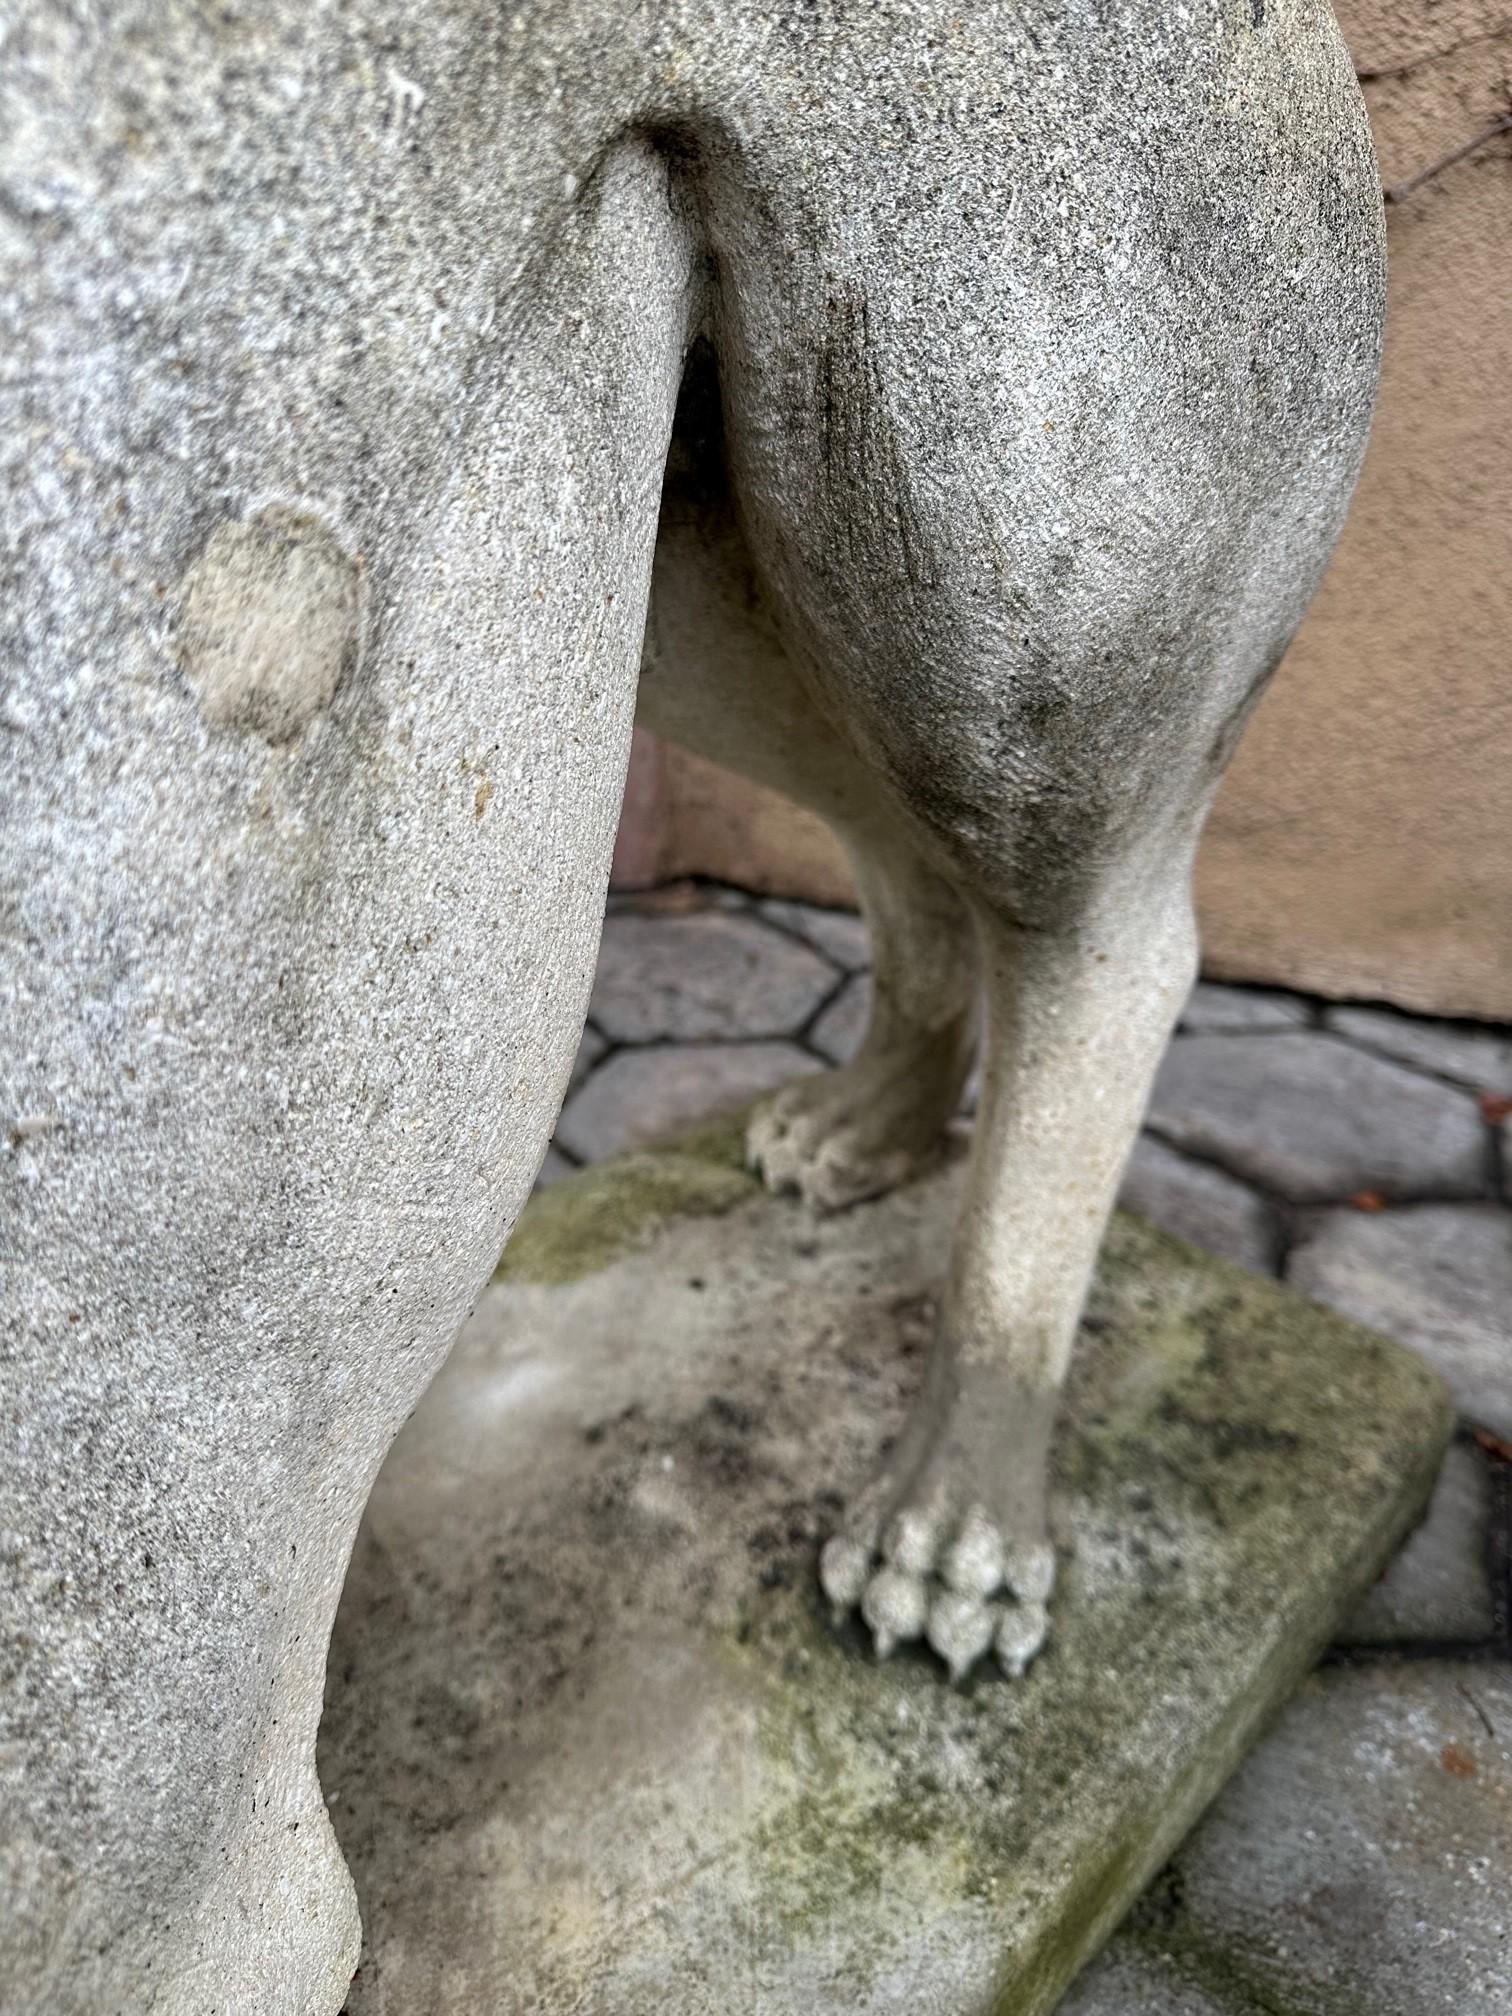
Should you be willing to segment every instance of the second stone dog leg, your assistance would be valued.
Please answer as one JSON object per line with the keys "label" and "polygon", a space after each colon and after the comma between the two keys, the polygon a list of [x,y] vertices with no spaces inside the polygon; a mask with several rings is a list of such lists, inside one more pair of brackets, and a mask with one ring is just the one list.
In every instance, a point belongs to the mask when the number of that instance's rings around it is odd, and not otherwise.
{"label": "second stone dog leg", "polygon": [[1185,849],[1180,864],[1111,889],[1061,931],[1022,931],[987,907],[979,908],[988,1008],[983,1096],[932,1367],[896,1455],[823,1553],[822,1580],[837,1609],[858,1603],[882,1653],[903,1638],[926,1636],[958,1677],[993,1645],[1008,1672],[1020,1672],[1044,1640],[1055,1564],[1045,1511],[1048,1447],[1071,1344],[1101,1237],[1159,1058],[1196,968]]}
{"label": "second stone dog leg", "polygon": [[792,1188],[820,1209],[835,1209],[888,1190],[905,1179],[935,1152],[956,1108],[975,1051],[978,960],[970,918],[957,893],[923,863],[905,839],[851,834],[850,851],[872,941],[872,996],[867,1032],[855,1057],[839,1068],[798,1080],[760,1104],[748,1131],[748,1155],[771,1189]]}

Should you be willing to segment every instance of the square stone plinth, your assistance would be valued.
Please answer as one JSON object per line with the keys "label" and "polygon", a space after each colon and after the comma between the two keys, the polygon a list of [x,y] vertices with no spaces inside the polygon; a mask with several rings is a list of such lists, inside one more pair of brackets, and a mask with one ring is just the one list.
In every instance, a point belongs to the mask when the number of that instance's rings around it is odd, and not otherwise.
{"label": "square stone plinth", "polygon": [[1184,1834],[1420,1513],[1451,1426],[1444,1390],[1412,1355],[1297,1296],[1119,1217],[1110,1231],[1079,1347],[1055,1464],[1061,1579],[1052,1643],[1020,1683],[987,1673],[955,1692],[922,1652],[879,1666],[821,1613],[816,1549],[920,1382],[959,1189],[959,1162],[887,1199],[824,1221],[756,1191],[728,1129],[592,1170],[537,1195],[446,1368],[392,1450],[363,1523],[333,1644],[320,1772],[361,1899],[367,1941],[350,2016],[1036,2016],[1048,2010]]}

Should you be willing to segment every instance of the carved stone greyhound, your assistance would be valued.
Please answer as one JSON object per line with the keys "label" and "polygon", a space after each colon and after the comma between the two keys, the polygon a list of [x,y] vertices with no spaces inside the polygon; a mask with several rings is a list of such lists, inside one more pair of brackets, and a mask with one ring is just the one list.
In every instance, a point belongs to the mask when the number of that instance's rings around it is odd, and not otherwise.
{"label": "carved stone greyhound", "polygon": [[3,33],[4,603],[6,1373],[3,1411],[5,1916],[0,2001],[7,2012],[335,2012],[357,1955],[356,1912],[313,1769],[325,1649],[355,1527],[379,1462],[485,1281],[541,1158],[583,1019],[648,619],[646,719],[820,809],[849,842],[875,939],[876,1008],[860,1057],[767,1103],[749,1136],[766,1179],[833,1206],[897,1182],[938,1137],[966,1070],[979,972],[987,1004],[985,1088],[927,1397],[823,1561],[831,1598],[861,1605],[880,1642],[924,1629],[958,1671],[992,1642],[1016,1671],[1046,1628],[1045,1444],[1079,1304],[1151,1074],[1195,966],[1189,883],[1198,825],[1242,721],[1298,621],[1339,527],[1368,427],[1382,302],[1380,203],[1361,105],[1330,14],[1317,0],[649,1],[331,1],[25,0]]}

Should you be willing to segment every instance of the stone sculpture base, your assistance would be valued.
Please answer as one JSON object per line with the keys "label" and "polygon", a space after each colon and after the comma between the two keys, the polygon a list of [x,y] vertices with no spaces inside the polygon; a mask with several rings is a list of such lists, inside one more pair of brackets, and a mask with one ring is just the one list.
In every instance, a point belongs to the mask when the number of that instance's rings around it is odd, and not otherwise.
{"label": "stone sculpture base", "polygon": [[1019,1684],[988,1671],[957,1693],[923,1652],[878,1667],[820,1614],[816,1545],[898,1421],[922,1371],[954,1207],[957,1169],[825,1222],[755,1190],[729,1128],[600,1167],[536,1197],[451,1360],[395,1446],[365,1517],[333,1645],[320,1771],[360,1895],[367,1940],[350,2016],[1039,2016],[1111,1930],[1420,1513],[1451,1423],[1436,1380],[1401,1348],[1121,1217],[1110,1232],[1082,1336],[1056,1467],[1063,1572],[1052,1645]]}

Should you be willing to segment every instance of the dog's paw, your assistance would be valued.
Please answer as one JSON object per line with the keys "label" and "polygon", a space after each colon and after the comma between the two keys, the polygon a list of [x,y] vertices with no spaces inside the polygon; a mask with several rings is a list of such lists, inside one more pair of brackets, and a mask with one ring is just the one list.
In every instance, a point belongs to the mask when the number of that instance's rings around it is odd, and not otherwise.
{"label": "dog's paw", "polygon": [[864,1068],[858,1063],[795,1081],[760,1103],[747,1126],[747,1161],[771,1192],[796,1191],[813,1209],[836,1211],[891,1191],[930,1164],[937,1156],[949,1114],[922,1108],[918,1095],[895,1075]]}
{"label": "dog's paw", "polygon": [[990,1650],[1009,1677],[1021,1676],[1046,1642],[1057,1562],[1047,1525],[1047,1456],[1058,1394],[1027,1384],[1001,1365],[967,1358],[937,1338],[928,1383],[913,1405],[889,1462],[852,1505],[840,1533],[827,1542],[820,1559],[820,1582],[838,1617],[858,1609],[881,1658],[905,1641],[924,1639],[959,1682]]}
{"label": "dog's paw", "polygon": [[830,1539],[820,1558],[820,1582],[838,1617],[858,1608],[881,1659],[902,1643],[923,1638],[945,1663],[953,1681],[961,1681],[990,1650],[1009,1677],[1020,1677],[1044,1644],[1049,1630],[1049,1600],[1055,1580],[1055,1555],[1047,1540],[1012,1542],[979,1504],[958,1517],[939,1501],[930,1511],[913,1504],[894,1514],[880,1533],[870,1537],[853,1529]]}

